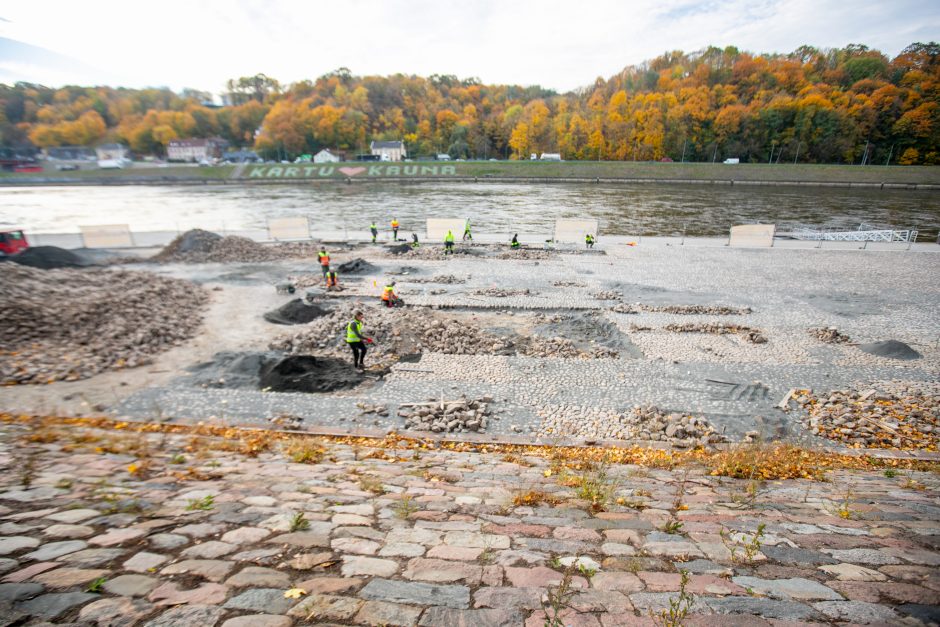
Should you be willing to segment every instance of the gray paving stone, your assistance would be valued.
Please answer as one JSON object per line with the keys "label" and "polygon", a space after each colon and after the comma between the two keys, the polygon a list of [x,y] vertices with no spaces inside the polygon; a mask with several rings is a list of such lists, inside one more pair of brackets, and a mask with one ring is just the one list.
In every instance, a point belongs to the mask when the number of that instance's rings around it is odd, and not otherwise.
{"label": "gray paving stone", "polygon": [[516,627],[523,622],[525,617],[521,611],[505,609],[488,609],[464,610],[441,607],[430,607],[423,614],[419,625],[423,627],[435,627],[443,625],[454,627]]}
{"label": "gray paving stone", "polygon": [[9,537],[4,537],[0,538],[0,555],[7,555],[24,549],[37,547],[41,542],[37,539],[26,536],[13,536]]}
{"label": "gray paving stone", "polygon": [[[793,621],[802,621],[817,618],[818,614],[813,608],[798,602],[763,598],[732,596],[721,598],[698,599],[703,603],[713,612],[717,614],[747,614],[759,616],[768,619],[775,619]],[[632,600],[637,595],[630,595]]]}
{"label": "gray paving stone", "polygon": [[267,614],[257,614],[253,615],[241,616],[229,619],[222,623],[221,627],[290,627],[293,623],[292,619],[286,616]]}
{"label": "gray paving stone", "polygon": [[33,583],[4,583],[0,585],[0,602],[15,602],[31,598],[36,596],[42,592],[44,588],[41,584]]}
{"label": "gray paving stone", "polygon": [[58,561],[66,562],[79,567],[92,567],[105,565],[121,557],[127,553],[126,549],[111,548],[107,549],[85,549],[59,557]]}
{"label": "gray paving stone", "polygon": [[873,565],[890,565],[902,563],[902,560],[879,550],[864,548],[857,548],[855,549],[823,549],[823,552],[830,554],[833,558],[839,561],[853,563]]}
{"label": "gray paving stone", "polygon": [[415,625],[424,608],[416,607],[381,601],[367,601],[362,604],[354,619],[357,624],[380,627],[410,627]]}
{"label": "gray paving stone", "polygon": [[105,582],[103,588],[108,592],[119,596],[144,597],[157,587],[160,583],[157,579],[137,574],[119,575],[118,576]]}
{"label": "gray paving stone", "polygon": [[150,571],[159,567],[169,559],[167,556],[143,551],[136,554],[123,563],[124,570],[141,573]]}
{"label": "gray paving stone", "polygon": [[803,566],[807,565],[812,566],[837,564],[839,560],[820,552],[807,549],[787,547],[788,546],[762,546],[761,551],[768,559],[784,565],[797,566]]}
{"label": "gray paving stone", "polygon": [[384,579],[372,579],[359,591],[359,596],[364,599],[386,601],[396,603],[447,607],[457,609],[465,609],[469,606],[470,598],[470,590],[466,586],[448,585],[439,585],[411,582],[396,581]]}
{"label": "gray paving stone", "polygon": [[832,619],[857,624],[896,624],[900,618],[898,614],[888,607],[859,601],[826,601],[814,603],[813,607],[826,616]]}
{"label": "gray paving stone", "polygon": [[905,604],[895,608],[902,613],[912,616],[924,623],[928,625],[940,625],[940,605]]}
{"label": "gray paving stone", "polygon": [[803,578],[777,579],[763,579],[755,577],[745,576],[741,577],[733,577],[732,581],[743,588],[753,590],[757,593],[783,599],[810,600],[842,600],[842,596],[833,590],[815,581]]}
{"label": "gray paving stone", "polygon": [[284,572],[269,568],[248,566],[226,580],[224,584],[234,587],[251,587],[249,586],[276,588],[288,588],[290,585],[290,576]]}
{"label": "gray paving stone", "polygon": [[87,546],[86,542],[79,540],[65,540],[67,541],[53,542],[42,545],[36,550],[20,557],[24,559],[39,561],[47,561],[72,553],[85,549]]}
{"label": "gray paving stone", "polygon": [[11,571],[15,569],[19,566],[19,562],[15,559],[9,558],[0,558],[0,574],[5,573]]}
{"label": "gray paving stone", "polygon": [[46,518],[56,522],[68,524],[75,524],[101,515],[100,511],[93,509],[84,508],[84,509],[65,510],[48,515]]}
{"label": "gray paving stone", "polygon": [[281,614],[287,612],[297,601],[284,597],[284,588],[258,588],[245,591],[231,598],[224,604],[224,608]]}
{"label": "gray paving stone", "polygon": [[96,599],[101,598],[97,595],[81,592],[68,592],[66,593],[55,593],[45,594],[17,604],[15,608],[28,614],[42,618],[53,619],[75,607]]}
{"label": "gray paving stone", "polygon": [[83,607],[79,614],[79,619],[103,627],[130,627],[139,624],[140,619],[152,612],[153,605],[142,599],[134,599],[123,597],[112,597],[98,600]]}
{"label": "gray paving stone", "polygon": [[225,613],[223,609],[215,606],[199,605],[186,605],[173,608],[146,623],[143,627],[196,627],[214,627]]}
{"label": "gray paving stone", "polygon": [[190,539],[184,535],[167,533],[161,533],[149,536],[148,541],[153,548],[160,550],[169,550],[189,544]]}

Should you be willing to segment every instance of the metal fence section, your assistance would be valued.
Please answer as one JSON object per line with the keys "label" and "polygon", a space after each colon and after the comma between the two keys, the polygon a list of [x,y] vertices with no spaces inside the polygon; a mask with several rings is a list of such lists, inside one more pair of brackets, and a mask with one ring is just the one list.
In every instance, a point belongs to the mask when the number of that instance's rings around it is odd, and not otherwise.
{"label": "metal fence section", "polygon": [[915,243],[919,232],[915,229],[898,230],[894,229],[878,229],[868,224],[861,224],[855,231],[828,229],[824,230],[806,226],[799,226],[794,228],[791,233],[793,237],[803,240],[818,241],[878,242],[890,242]]}

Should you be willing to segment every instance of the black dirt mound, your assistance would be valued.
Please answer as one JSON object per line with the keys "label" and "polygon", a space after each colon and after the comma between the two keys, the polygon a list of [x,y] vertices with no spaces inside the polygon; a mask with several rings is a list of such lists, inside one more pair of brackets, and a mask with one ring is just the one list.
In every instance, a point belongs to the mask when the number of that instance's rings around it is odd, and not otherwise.
{"label": "black dirt mound", "polygon": [[379,269],[375,266],[365,261],[360,258],[356,258],[348,262],[339,265],[337,270],[340,275],[347,274],[364,274],[369,272],[373,272]]}
{"label": "black dirt mound", "polygon": [[330,313],[330,310],[311,304],[306,304],[301,298],[292,300],[275,310],[265,313],[263,317],[267,321],[276,324],[283,324],[288,325],[308,323],[317,318]]}
{"label": "black dirt mound", "polygon": [[410,251],[413,247],[409,244],[401,244],[387,247],[388,251],[393,254],[398,255],[404,254]]}
{"label": "black dirt mound", "polygon": [[94,265],[86,259],[68,250],[53,246],[38,246],[29,248],[10,257],[10,261],[26,266],[42,269],[74,268]]}
{"label": "black dirt mound", "polygon": [[905,360],[921,359],[922,355],[903,342],[892,340],[883,341],[859,345],[858,348],[864,352],[872,355],[894,359]]}
{"label": "black dirt mound", "polygon": [[207,253],[211,252],[216,244],[223,239],[221,235],[201,229],[193,229],[183,233],[170,242],[159,254],[158,257],[169,257],[180,254],[191,253]]}
{"label": "black dirt mound", "polygon": [[185,379],[188,384],[205,388],[226,388],[233,389],[258,387],[259,374],[263,365],[278,358],[278,354],[253,352],[251,353],[221,352],[215,354],[212,361],[200,363],[187,369],[193,374]]}
{"label": "black dirt mound", "polygon": [[333,358],[318,358],[307,355],[285,357],[276,361],[264,363],[260,373],[260,388],[278,392],[327,392],[354,387],[362,382],[363,377],[352,368],[349,363]]}

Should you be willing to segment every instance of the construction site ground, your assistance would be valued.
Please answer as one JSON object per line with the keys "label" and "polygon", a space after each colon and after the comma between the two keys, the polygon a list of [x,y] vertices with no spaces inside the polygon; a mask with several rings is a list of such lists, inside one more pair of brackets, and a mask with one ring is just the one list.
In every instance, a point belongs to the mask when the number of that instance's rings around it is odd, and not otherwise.
{"label": "construction site ground", "polygon": [[[485,432],[493,436],[522,435],[543,442],[611,437],[602,420],[590,420],[591,414],[627,411],[636,404],[705,417],[732,441],[756,430],[762,438],[806,438],[797,413],[776,407],[791,389],[838,390],[935,382],[940,374],[940,255],[930,252],[791,249],[738,249],[669,245],[630,246],[620,242],[590,251],[525,252],[514,259],[505,246],[457,244],[459,254],[445,258],[423,247],[421,256],[391,254],[385,246],[358,245],[334,251],[334,266],[358,257],[375,267],[364,274],[340,276],[344,292],[325,296],[320,285],[309,288],[321,306],[362,308],[368,335],[370,314],[379,315],[381,289],[390,277],[409,306],[448,319],[457,319],[496,336],[538,343],[553,338],[567,339],[581,352],[600,347],[616,352],[617,357],[569,358],[517,354],[456,355],[424,350],[386,368],[367,371],[361,386],[325,394],[288,393],[195,384],[188,368],[211,361],[216,353],[262,353],[279,337],[300,332],[305,325],[286,326],[267,323],[261,316],[308,291],[302,287],[295,295],[277,294],[274,285],[288,277],[319,277],[315,259],[265,263],[135,264],[121,266],[192,280],[208,288],[211,296],[203,330],[191,341],[155,357],[152,365],[100,374],[82,381],[0,388],[0,407],[27,413],[112,416],[135,420],[187,421],[226,424],[264,424],[285,415],[302,428],[357,431],[402,429],[399,405],[435,399],[491,397],[494,414]],[[688,324],[732,324],[758,330],[768,341],[754,344],[739,333],[682,333],[665,327]],[[886,340],[900,340],[922,355],[918,360],[900,360],[863,353],[856,345]],[[687,315],[656,310],[672,306],[725,306],[745,313]],[[808,333],[810,328],[835,327],[852,341],[826,345]],[[340,324],[322,339],[351,364]],[[361,414],[361,406],[387,405],[388,412]],[[445,274],[455,283],[432,282]]]}

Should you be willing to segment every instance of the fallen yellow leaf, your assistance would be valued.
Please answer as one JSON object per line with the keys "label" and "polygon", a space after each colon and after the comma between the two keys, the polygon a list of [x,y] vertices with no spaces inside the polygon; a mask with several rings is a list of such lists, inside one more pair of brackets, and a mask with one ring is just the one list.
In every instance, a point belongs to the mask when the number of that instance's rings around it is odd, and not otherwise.
{"label": "fallen yellow leaf", "polygon": [[298,599],[302,596],[307,594],[306,590],[302,588],[292,588],[284,592],[284,598],[294,599]]}

